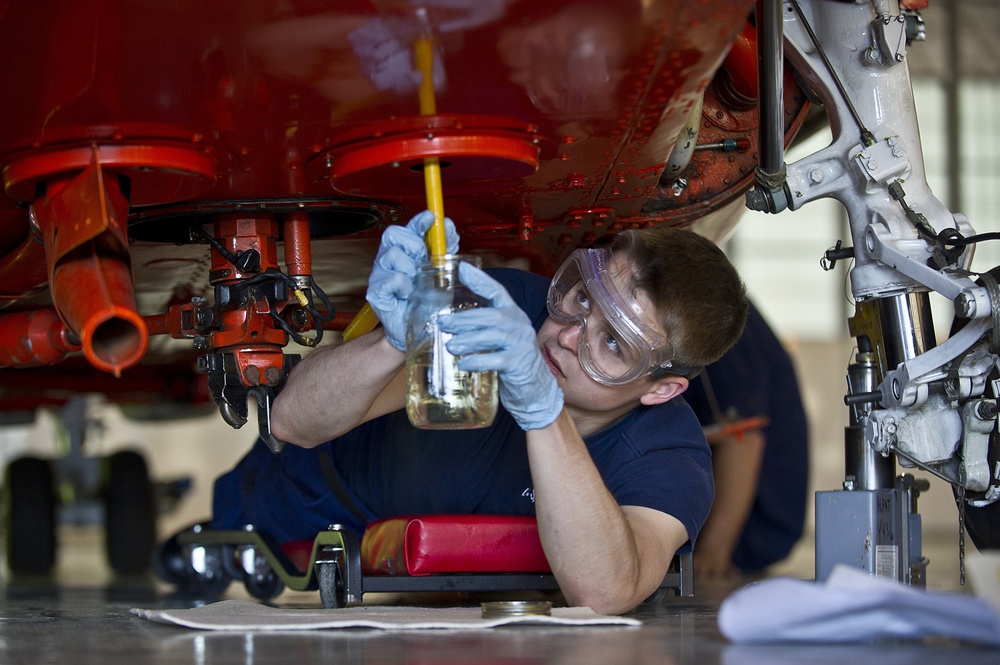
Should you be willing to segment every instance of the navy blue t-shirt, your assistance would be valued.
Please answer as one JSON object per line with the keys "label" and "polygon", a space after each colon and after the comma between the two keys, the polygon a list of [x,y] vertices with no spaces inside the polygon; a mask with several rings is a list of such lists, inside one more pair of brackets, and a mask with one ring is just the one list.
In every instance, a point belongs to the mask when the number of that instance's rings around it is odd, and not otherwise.
{"label": "navy blue t-shirt", "polygon": [[[216,481],[212,527],[237,528],[250,523],[279,542],[311,538],[335,522],[361,532],[368,520],[411,514],[534,514],[534,492],[528,463],[525,434],[502,406],[492,426],[480,429],[452,431],[421,430],[411,427],[404,409],[373,420],[313,450],[290,445],[275,456],[260,441],[236,468]],[[620,505],[640,505],[667,513],[682,521],[692,541],[706,519],[713,495],[710,453],[698,420],[685,402],[678,399],[652,407],[639,406],[616,423],[584,439],[608,489]],[[521,271],[500,269],[489,271],[528,314],[537,330],[546,318],[547,279]],[[342,488],[340,497],[331,488],[331,481]]]}
{"label": "navy blue t-shirt", "polygon": [[[718,423],[719,419],[730,420],[762,416],[770,419],[763,431],[765,446],[756,496],[750,513],[733,554],[733,564],[745,571],[760,570],[786,557],[802,534],[807,500],[808,470],[808,427],[792,360],[758,311],[751,307],[743,334],[734,347],[693,381],[684,396],[704,426]],[[713,393],[720,413],[715,413],[709,398],[708,389]]]}

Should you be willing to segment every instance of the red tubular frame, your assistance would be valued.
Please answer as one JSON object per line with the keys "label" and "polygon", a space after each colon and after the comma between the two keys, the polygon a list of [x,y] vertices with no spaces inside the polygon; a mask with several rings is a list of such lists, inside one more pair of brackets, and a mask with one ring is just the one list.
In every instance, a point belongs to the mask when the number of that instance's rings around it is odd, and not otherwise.
{"label": "red tubular frame", "polygon": [[35,202],[36,219],[44,237],[51,295],[56,309],[68,328],[80,339],[85,356],[94,366],[117,376],[142,358],[148,345],[148,333],[143,319],[137,312],[125,227],[128,211],[128,202],[122,193],[116,176],[103,173],[95,150],[93,162],[73,179],[50,181],[46,194]]}
{"label": "red tubular frame", "polygon": [[62,361],[69,353],[80,350],[80,344],[73,339],[71,334],[54,309],[42,309],[31,311],[17,312],[0,315],[0,365],[21,367],[50,365]]}
{"label": "red tubular frame", "polygon": [[21,244],[14,250],[6,255],[0,266],[0,300],[7,299],[19,299],[44,291],[47,285],[47,275],[44,246],[33,237],[29,233]]}

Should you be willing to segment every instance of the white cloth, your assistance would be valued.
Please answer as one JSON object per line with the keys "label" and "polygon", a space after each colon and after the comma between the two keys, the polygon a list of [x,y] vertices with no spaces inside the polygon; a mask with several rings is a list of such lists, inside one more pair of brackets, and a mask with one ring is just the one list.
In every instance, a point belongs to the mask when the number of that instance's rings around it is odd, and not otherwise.
{"label": "white cloth", "polygon": [[965,564],[971,584],[976,591],[976,595],[992,605],[1000,613],[1000,551],[989,550],[980,552],[970,552],[966,555]]}
{"label": "white cloth", "polygon": [[988,603],[967,595],[914,588],[889,580],[877,578],[863,571],[845,566],[836,566],[825,584],[785,578],[776,578],[754,583],[730,595],[721,605],[718,617],[719,629],[726,638],[737,644],[773,643],[841,643],[862,641],[888,637],[899,638],[946,637],[1000,647],[1000,615]]}
{"label": "white cloth", "polygon": [[437,629],[482,629],[513,624],[544,624],[570,626],[591,626],[596,625],[639,626],[642,622],[628,617],[599,615],[588,607],[553,608],[550,616],[517,616],[483,619],[481,608],[438,608],[363,606],[335,609],[293,609],[273,607],[245,600],[224,600],[197,608],[169,610],[132,609],[132,613],[148,620],[202,630],[231,631],[278,631],[331,629],[364,627],[391,630]]}

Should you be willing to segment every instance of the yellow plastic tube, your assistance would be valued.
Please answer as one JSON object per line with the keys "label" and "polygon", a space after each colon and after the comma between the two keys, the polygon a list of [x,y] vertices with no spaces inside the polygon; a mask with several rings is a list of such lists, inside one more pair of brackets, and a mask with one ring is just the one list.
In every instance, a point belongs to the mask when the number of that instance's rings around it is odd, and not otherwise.
{"label": "yellow plastic tube", "polygon": [[[433,212],[435,217],[434,223],[428,231],[426,239],[429,253],[433,256],[439,256],[447,253],[447,248],[444,224],[444,210],[440,163],[437,157],[425,157],[423,170],[427,208]],[[417,69],[422,73],[422,81],[418,91],[420,114],[429,116],[436,114],[436,105],[433,76],[433,42],[429,37],[421,36],[414,41],[414,58]]]}
{"label": "yellow plastic tube", "polygon": [[[435,219],[426,236],[428,251],[431,256],[440,256],[447,253],[447,244],[444,223],[443,191],[439,158],[435,157],[425,157],[423,171],[427,209],[433,212]],[[423,36],[416,39],[414,45],[414,58],[416,66],[423,76],[418,92],[420,115],[436,115],[436,107],[433,76],[433,41],[428,37]],[[365,304],[345,329],[343,335],[344,342],[374,330],[379,320],[369,304]]]}

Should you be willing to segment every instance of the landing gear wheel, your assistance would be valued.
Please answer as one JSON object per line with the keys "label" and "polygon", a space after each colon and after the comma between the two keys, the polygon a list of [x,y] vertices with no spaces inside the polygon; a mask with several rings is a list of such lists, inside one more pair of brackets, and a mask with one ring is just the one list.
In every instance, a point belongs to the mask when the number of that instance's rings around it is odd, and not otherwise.
{"label": "landing gear wheel", "polygon": [[132,451],[122,451],[113,454],[104,461],[105,473],[106,538],[105,542],[107,558],[112,569],[119,574],[132,575],[144,573],[150,569],[156,536],[156,511],[154,490],[145,460],[139,453]]}
{"label": "landing gear wheel", "polygon": [[345,591],[339,565],[335,562],[317,564],[316,569],[322,606],[326,609],[338,609],[346,606]]}
{"label": "landing gear wheel", "polygon": [[12,461],[7,467],[3,485],[4,517],[6,536],[6,554],[8,567],[13,574],[43,575],[50,573],[55,565],[56,551],[56,500],[53,469],[50,462],[37,458],[25,457]]}

